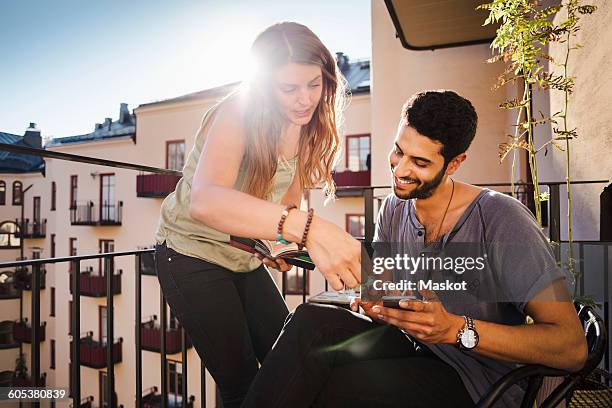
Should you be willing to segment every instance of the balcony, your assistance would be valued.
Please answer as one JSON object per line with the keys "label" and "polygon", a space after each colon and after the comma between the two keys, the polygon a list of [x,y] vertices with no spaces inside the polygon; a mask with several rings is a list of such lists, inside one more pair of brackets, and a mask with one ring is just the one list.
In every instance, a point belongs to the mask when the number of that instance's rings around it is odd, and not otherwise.
{"label": "balcony", "polygon": [[[371,173],[369,170],[361,171],[348,171],[337,172],[332,175],[337,187],[367,187],[371,185]],[[355,197],[363,195],[363,190],[357,188],[353,190],[351,188],[337,191],[337,197]]]}
{"label": "balcony", "polygon": [[[17,374],[13,371],[8,370],[6,371],[0,371],[0,387],[33,387],[31,377],[21,378],[17,378],[15,375]],[[46,373],[44,373],[39,379],[37,386],[42,387],[46,387]]]}
{"label": "balcony", "polygon": [[[94,274],[93,268],[80,273],[80,296],[97,297],[105,297],[107,293],[106,278],[106,274],[97,272]],[[119,270],[113,274],[113,295],[117,295],[121,294],[121,280],[122,270]],[[72,274],[70,274],[70,292],[72,295],[72,289],[73,285],[72,280]]]}
{"label": "balcony", "polygon": [[[13,282],[15,289],[20,290],[32,291],[32,272],[26,267],[18,267],[15,271]],[[45,289],[46,285],[46,269],[41,268],[39,272],[40,289]]]}
{"label": "balcony", "polygon": [[13,378],[12,385],[14,387],[45,387],[46,385],[46,373],[43,373],[36,384],[33,384],[33,382],[31,376],[24,378]]}
{"label": "balcony", "polygon": [[89,201],[84,203],[78,203],[70,208],[71,225],[104,226],[118,226],[122,225],[122,212],[123,202],[112,203],[104,202],[101,207],[93,203],[93,201]]}
{"label": "balcony", "polygon": [[18,348],[20,343],[16,341],[13,336],[13,328],[15,321],[6,321],[0,322],[0,349],[5,349]]}
{"label": "balcony", "polygon": [[[158,387],[154,386],[145,391],[141,399],[141,408],[157,408],[162,406],[162,395],[157,393]],[[182,407],[182,395],[173,393],[168,393],[167,408],[177,408]],[[191,395],[188,400],[186,404],[186,408],[193,408],[195,399],[195,396]]]}
{"label": "balcony", "polygon": [[[106,359],[107,357],[107,343],[98,342],[94,340],[91,332],[85,337],[80,338],[80,365],[98,369],[107,367]],[[122,345],[123,339],[120,338],[113,343],[113,363],[116,364],[122,362]],[[72,349],[72,343],[71,345],[71,351]]]}
{"label": "balcony", "polygon": [[140,270],[142,275],[156,276],[155,261],[154,253],[152,252],[150,253],[145,253],[141,254],[140,259]]}
{"label": "balcony", "polygon": [[[0,300],[7,299],[19,299],[21,296],[21,291],[15,288],[14,281],[14,272],[0,272],[0,289]],[[5,278],[1,277],[5,276]]]}
{"label": "balcony", "polygon": [[[161,327],[156,324],[156,315],[150,321],[141,323],[141,339],[142,349],[154,352],[161,353]],[[172,354],[179,353],[181,350],[181,328],[166,328],[166,354]],[[188,336],[186,336],[186,348],[191,348],[192,344]]]}
{"label": "balcony", "polygon": [[16,220],[16,224],[20,226],[15,233],[15,237],[25,239],[37,239],[46,237],[46,231],[47,219],[39,220],[33,220],[25,219],[23,223],[20,222],[20,220]]}
{"label": "balcony", "polygon": [[[31,344],[32,340],[31,335],[31,325],[28,325],[27,319],[21,321],[16,321],[13,326],[13,336],[14,340],[22,343],[26,343]],[[45,341],[46,329],[46,322],[43,322],[40,326],[39,333],[40,342]]]}
{"label": "balcony", "polygon": [[176,185],[182,176],[163,174],[142,174],[137,176],[137,197],[157,198],[161,198],[165,197],[175,190]]}

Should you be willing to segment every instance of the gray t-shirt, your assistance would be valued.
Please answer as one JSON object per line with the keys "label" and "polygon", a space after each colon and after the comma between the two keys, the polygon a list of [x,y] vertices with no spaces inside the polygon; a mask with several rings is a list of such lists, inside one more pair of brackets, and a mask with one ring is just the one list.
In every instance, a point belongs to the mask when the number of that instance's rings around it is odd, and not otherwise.
{"label": "gray t-shirt", "polygon": [[[468,315],[475,319],[509,325],[525,324],[524,307],[536,294],[556,280],[565,277],[557,264],[551,247],[532,214],[521,202],[507,195],[484,188],[467,208],[452,230],[437,243],[425,246],[425,230],[416,217],[413,200],[402,200],[391,194],[384,201],[378,216],[374,242],[398,244],[403,252],[418,256],[433,248],[438,251],[442,248],[454,246],[461,248],[462,243],[476,243],[485,250],[486,267],[479,273],[464,273],[460,276],[450,271],[451,279],[467,281],[468,290],[436,292],[440,300],[449,312],[459,315]],[[486,357],[474,351],[463,351],[450,344],[426,345],[440,358],[456,370],[473,400],[478,401],[500,377],[518,365]],[[519,407],[524,391],[520,387],[515,386],[507,391],[496,406]]]}

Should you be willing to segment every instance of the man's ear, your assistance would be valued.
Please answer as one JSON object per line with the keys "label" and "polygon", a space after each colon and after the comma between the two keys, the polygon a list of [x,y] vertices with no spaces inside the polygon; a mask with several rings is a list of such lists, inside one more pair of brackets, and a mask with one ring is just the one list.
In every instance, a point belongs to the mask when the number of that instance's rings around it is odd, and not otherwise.
{"label": "man's ear", "polygon": [[452,175],[453,174],[460,168],[461,164],[467,157],[466,153],[461,153],[451,160],[448,165],[446,174],[448,175]]}

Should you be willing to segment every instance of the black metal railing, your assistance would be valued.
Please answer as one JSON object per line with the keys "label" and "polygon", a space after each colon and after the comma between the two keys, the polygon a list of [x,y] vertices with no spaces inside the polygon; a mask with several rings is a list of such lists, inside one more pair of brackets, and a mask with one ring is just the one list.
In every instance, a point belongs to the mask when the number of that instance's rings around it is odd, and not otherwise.
{"label": "black metal railing", "polygon": [[92,201],[87,201],[85,202],[78,202],[73,204],[70,209],[70,217],[71,225],[107,226],[118,226],[122,224],[122,214],[123,202],[112,203],[105,201],[99,207]]}
{"label": "black metal railing", "polygon": [[[136,406],[142,406],[143,400],[142,375],[142,332],[141,334],[143,255],[150,258],[144,263],[149,265],[154,249],[143,249],[130,251],[88,255],[27,260],[0,263],[0,268],[31,266],[32,270],[31,323],[31,373],[33,378],[40,378],[40,343],[41,339],[40,318],[40,280],[41,268],[47,263],[70,263],[71,289],[72,294],[82,294],[80,274],[81,261],[95,259],[103,259],[112,272],[115,258],[120,257],[131,256],[135,257],[133,277],[135,281],[134,304],[135,313],[134,334],[136,349],[135,359],[136,397]],[[129,163],[120,162],[8,144],[0,143],[0,149],[21,153],[72,161],[169,175],[180,176],[181,172]],[[117,225],[121,223],[121,202],[118,202],[116,207],[104,206],[97,212],[91,202],[80,209],[78,205],[71,209],[71,221],[74,225]],[[167,366],[168,345],[167,340],[167,306],[164,296],[160,290],[160,340],[161,396],[160,407],[168,408],[169,392]],[[388,186],[348,187],[337,189],[352,191],[359,189],[364,199],[365,218],[364,241],[371,242],[374,235],[375,204],[382,202],[383,197],[375,195],[375,191],[384,189],[389,190]],[[539,183],[547,187],[550,195],[549,206],[546,212],[550,221],[549,231],[551,240],[560,241],[560,187],[564,182]],[[80,371],[82,341],[71,341],[71,353],[73,360],[71,376],[73,405],[78,407],[82,403],[81,394],[81,376]],[[105,335],[109,338],[114,339],[114,289],[117,283],[112,273],[103,274],[105,288],[107,315]],[[106,347],[104,351],[107,376],[107,383],[105,399],[112,405],[115,382],[114,363],[118,352],[115,347]],[[194,401],[187,393],[187,337],[185,331],[181,328],[182,380],[181,399],[183,407]],[[80,315],[81,305],[80,296],[74,296],[72,304],[71,333],[80,333]],[[529,184],[515,183],[516,194],[528,207],[533,208],[531,201],[532,188]],[[206,407],[205,376],[205,362],[201,359],[200,364],[201,407]],[[510,183],[496,183],[485,185],[498,190],[509,190]],[[607,180],[571,182],[575,184],[609,183]],[[306,288],[307,273],[302,273],[302,287]],[[306,291],[302,292],[302,301],[306,302]],[[608,285],[607,274],[604,274],[604,284]],[[608,261],[606,257],[605,271],[609,270]],[[282,291],[286,297],[284,280],[283,280]],[[609,353],[606,364],[609,368]],[[587,281],[580,287],[584,289]],[[605,297],[607,306],[607,291]]]}
{"label": "black metal railing", "polygon": [[22,238],[29,239],[27,238],[37,239],[46,237],[46,231],[47,219],[37,220],[31,220],[26,218],[22,223],[20,220],[15,220],[16,224],[19,226],[18,230],[14,234],[16,238]]}

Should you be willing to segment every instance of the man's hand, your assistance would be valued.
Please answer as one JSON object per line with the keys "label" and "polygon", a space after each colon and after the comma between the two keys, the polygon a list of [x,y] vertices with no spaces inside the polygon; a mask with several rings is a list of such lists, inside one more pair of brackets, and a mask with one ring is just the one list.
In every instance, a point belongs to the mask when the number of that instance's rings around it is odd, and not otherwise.
{"label": "man's hand", "polygon": [[380,305],[374,305],[370,310],[365,312],[371,317],[375,318],[396,326],[406,333],[419,340],[429,344],[443,343],[452,344],[456,343],[457,337],[457,333],[464,327],[464,319],[447,311],[437,297],[434,292],[427,290],[421,290],[420,293],[424,296],[425,301],[401,301],[400,306],[403,310],[390,308],[386,308]]}

